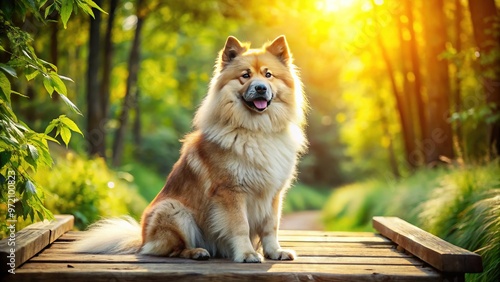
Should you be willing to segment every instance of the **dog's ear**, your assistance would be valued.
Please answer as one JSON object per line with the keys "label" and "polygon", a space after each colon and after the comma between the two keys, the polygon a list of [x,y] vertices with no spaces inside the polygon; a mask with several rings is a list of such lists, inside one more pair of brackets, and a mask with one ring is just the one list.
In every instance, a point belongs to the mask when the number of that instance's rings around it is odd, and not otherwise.
{"label": "dog's ear", "polygon": [[221,63],[223,67],[228,64],[235,58],[247,50],[247,48],[236,38],[232,36],[229,36],[226,41],[225,46],[221,53],[220,60]]}
{"label": "dog's ear", "polygon": [[288,66],[291,62],[291,53],[290,53],[286,39],[284,35],[280,35],[282,36],[277,37],[273,42],[266,47],[266,50],[270,53],[274,55],[284,64]]}

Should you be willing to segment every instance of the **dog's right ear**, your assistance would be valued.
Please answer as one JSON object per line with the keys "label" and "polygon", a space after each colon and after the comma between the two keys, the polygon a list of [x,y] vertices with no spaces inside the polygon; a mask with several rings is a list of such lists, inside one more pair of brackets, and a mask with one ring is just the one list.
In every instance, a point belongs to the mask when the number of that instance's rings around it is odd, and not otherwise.
{"label": "dog's right ear", "polygon": [[247,50],[247,47],[242,44],[238,39],[232,36],[229,36],[226,41],[225,46],[221,53],[220,60],[221,64],[223,68],[228,64],[235,58]]}

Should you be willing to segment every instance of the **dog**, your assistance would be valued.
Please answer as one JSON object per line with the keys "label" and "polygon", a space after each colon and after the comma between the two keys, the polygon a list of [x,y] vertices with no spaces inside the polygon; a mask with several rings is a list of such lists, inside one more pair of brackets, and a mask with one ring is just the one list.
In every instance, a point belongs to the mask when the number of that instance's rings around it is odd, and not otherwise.
{"label": "dog", "polygon": [[72,249],[77,252],[127,254],[133,253],[204,260],[214,256],[229,258],[236,262],[256,263],[264,261],[261,253],[267,258],[274,260],[293,260],[296,256],[295,251],[282,249],[278,241],[278,232],[283,197],[296,176],[296,166],[299,156],[308,148],[304,132],[307,106],[301,82],[285,37],[281,36],[257,49],[251,49],[249,43],[243,43],[230,35],[218,57],[208,92],[197,111],[193,123],[194,130],[185,137],[179,158],[168,177],[163,188],[142,214],[141,225],[131,218],[105,219],[91,225],[83,240],[75,242]]}

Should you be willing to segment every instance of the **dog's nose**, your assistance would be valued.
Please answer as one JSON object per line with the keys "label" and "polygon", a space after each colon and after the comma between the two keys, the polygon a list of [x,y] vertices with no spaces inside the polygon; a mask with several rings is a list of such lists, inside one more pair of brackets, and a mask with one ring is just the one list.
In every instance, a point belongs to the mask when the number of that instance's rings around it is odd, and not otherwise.
{"label": "dog's nose", "polygon": [[263,84],[256,84],[258,85],[254,85],[256,86],[254,87],[257,93],[260,94],[265,94],[267,90],[267,87]]}

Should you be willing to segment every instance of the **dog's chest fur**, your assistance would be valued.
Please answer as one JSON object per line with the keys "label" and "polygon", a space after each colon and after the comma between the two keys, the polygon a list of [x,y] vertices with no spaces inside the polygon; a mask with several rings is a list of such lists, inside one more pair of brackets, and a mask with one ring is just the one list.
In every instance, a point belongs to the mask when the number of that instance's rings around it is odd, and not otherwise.
{"label": "dog's chest fur", "polygon": [[245,192],[257,196],[264,196],[269,193],[275,194],[293,174],[297,152],[291,135],[287,132],[274,133],[268,134],[241,131],[234,134],[233,141],[230,149],[232,153],[229,157],[226,166],[227,171],[234,177]]}

